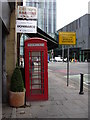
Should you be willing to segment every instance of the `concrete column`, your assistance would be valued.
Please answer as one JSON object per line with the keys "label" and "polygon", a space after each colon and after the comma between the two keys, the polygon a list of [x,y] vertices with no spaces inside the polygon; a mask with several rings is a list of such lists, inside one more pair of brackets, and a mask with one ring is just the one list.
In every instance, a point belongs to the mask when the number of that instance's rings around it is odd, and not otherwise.
{"label": "concrete column", "polygon": [[83,63],[84,61],[84,56],[85,58],[84,54],[84,50],[83,53]]}
{"label": "concrete column", "polygon": [[[0,18],[0,119],[2,119],[2,22]],[[2,10],[1,7],[0,5],[0,10]]]}
{"label": "concrete column", "polygon": [[15,14],[15,10],[13,10],[11,14],[10,21],[10,32],[7,38],[6,43],[6,65],[7,79],[7,88],[9,89],[11,77],[14,69],[16,65],[17,59],[17,38],[15,30],[15,25],[16,19]]}
{"label": "concrete column", "polygon": [[[5,103],[7,102],[7,81],[6,81],[6,34],[4,33],[2,38],[3,38],[3,41],[2,41],[2,85],[3,87],[2,87],[2,102]],[[4,31],[5,32],[5,31]]]}
{"label": "concrete column", "polygon": [[75,59],[75,54],[77,53],[74,53],[74,61]]}

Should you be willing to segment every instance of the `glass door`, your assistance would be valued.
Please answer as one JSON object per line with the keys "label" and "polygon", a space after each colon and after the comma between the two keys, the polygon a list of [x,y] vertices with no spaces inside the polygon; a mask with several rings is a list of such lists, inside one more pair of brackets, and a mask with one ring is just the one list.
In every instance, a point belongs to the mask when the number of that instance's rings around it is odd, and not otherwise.
{"label": "glass door", "polygon": [[30,90],[30,96],[33,95],[38,95],[36,94],[40,95],[44,94],[44,52],[42,51],[29,51],[29,76]]}

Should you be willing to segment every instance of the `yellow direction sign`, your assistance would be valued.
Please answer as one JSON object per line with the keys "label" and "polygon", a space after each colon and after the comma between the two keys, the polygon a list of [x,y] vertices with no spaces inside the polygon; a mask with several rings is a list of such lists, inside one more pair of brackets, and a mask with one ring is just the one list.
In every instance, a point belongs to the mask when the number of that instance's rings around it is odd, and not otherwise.
{"label": "yellow direction sign", "polygon": [[76,33],[74,32],[59,32],[59,44],[64,45],[75,45],[76,43]]}

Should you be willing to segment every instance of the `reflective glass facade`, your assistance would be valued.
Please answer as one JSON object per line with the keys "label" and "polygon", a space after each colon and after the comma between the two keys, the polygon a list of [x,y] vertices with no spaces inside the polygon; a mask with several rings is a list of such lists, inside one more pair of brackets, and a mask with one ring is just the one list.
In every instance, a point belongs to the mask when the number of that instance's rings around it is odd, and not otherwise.
{"label": "reflective glass facade", "polygon": [[26,6],[30,6],[37,7],[38,15],[38,27],[49,34],[52,34],[56,32],[56,0],[26,0]]}

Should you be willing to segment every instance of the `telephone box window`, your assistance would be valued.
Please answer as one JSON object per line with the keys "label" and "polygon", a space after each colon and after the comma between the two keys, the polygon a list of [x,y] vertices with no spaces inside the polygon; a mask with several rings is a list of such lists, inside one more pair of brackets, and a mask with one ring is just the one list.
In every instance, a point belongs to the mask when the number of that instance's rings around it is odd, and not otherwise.
{"label": "telephone box window", "polygon": [[44,61],[43,63],[44,59],[44,53],[42,52],[29,52],[29,71],[30,85],[30,94],[44,94]]}

